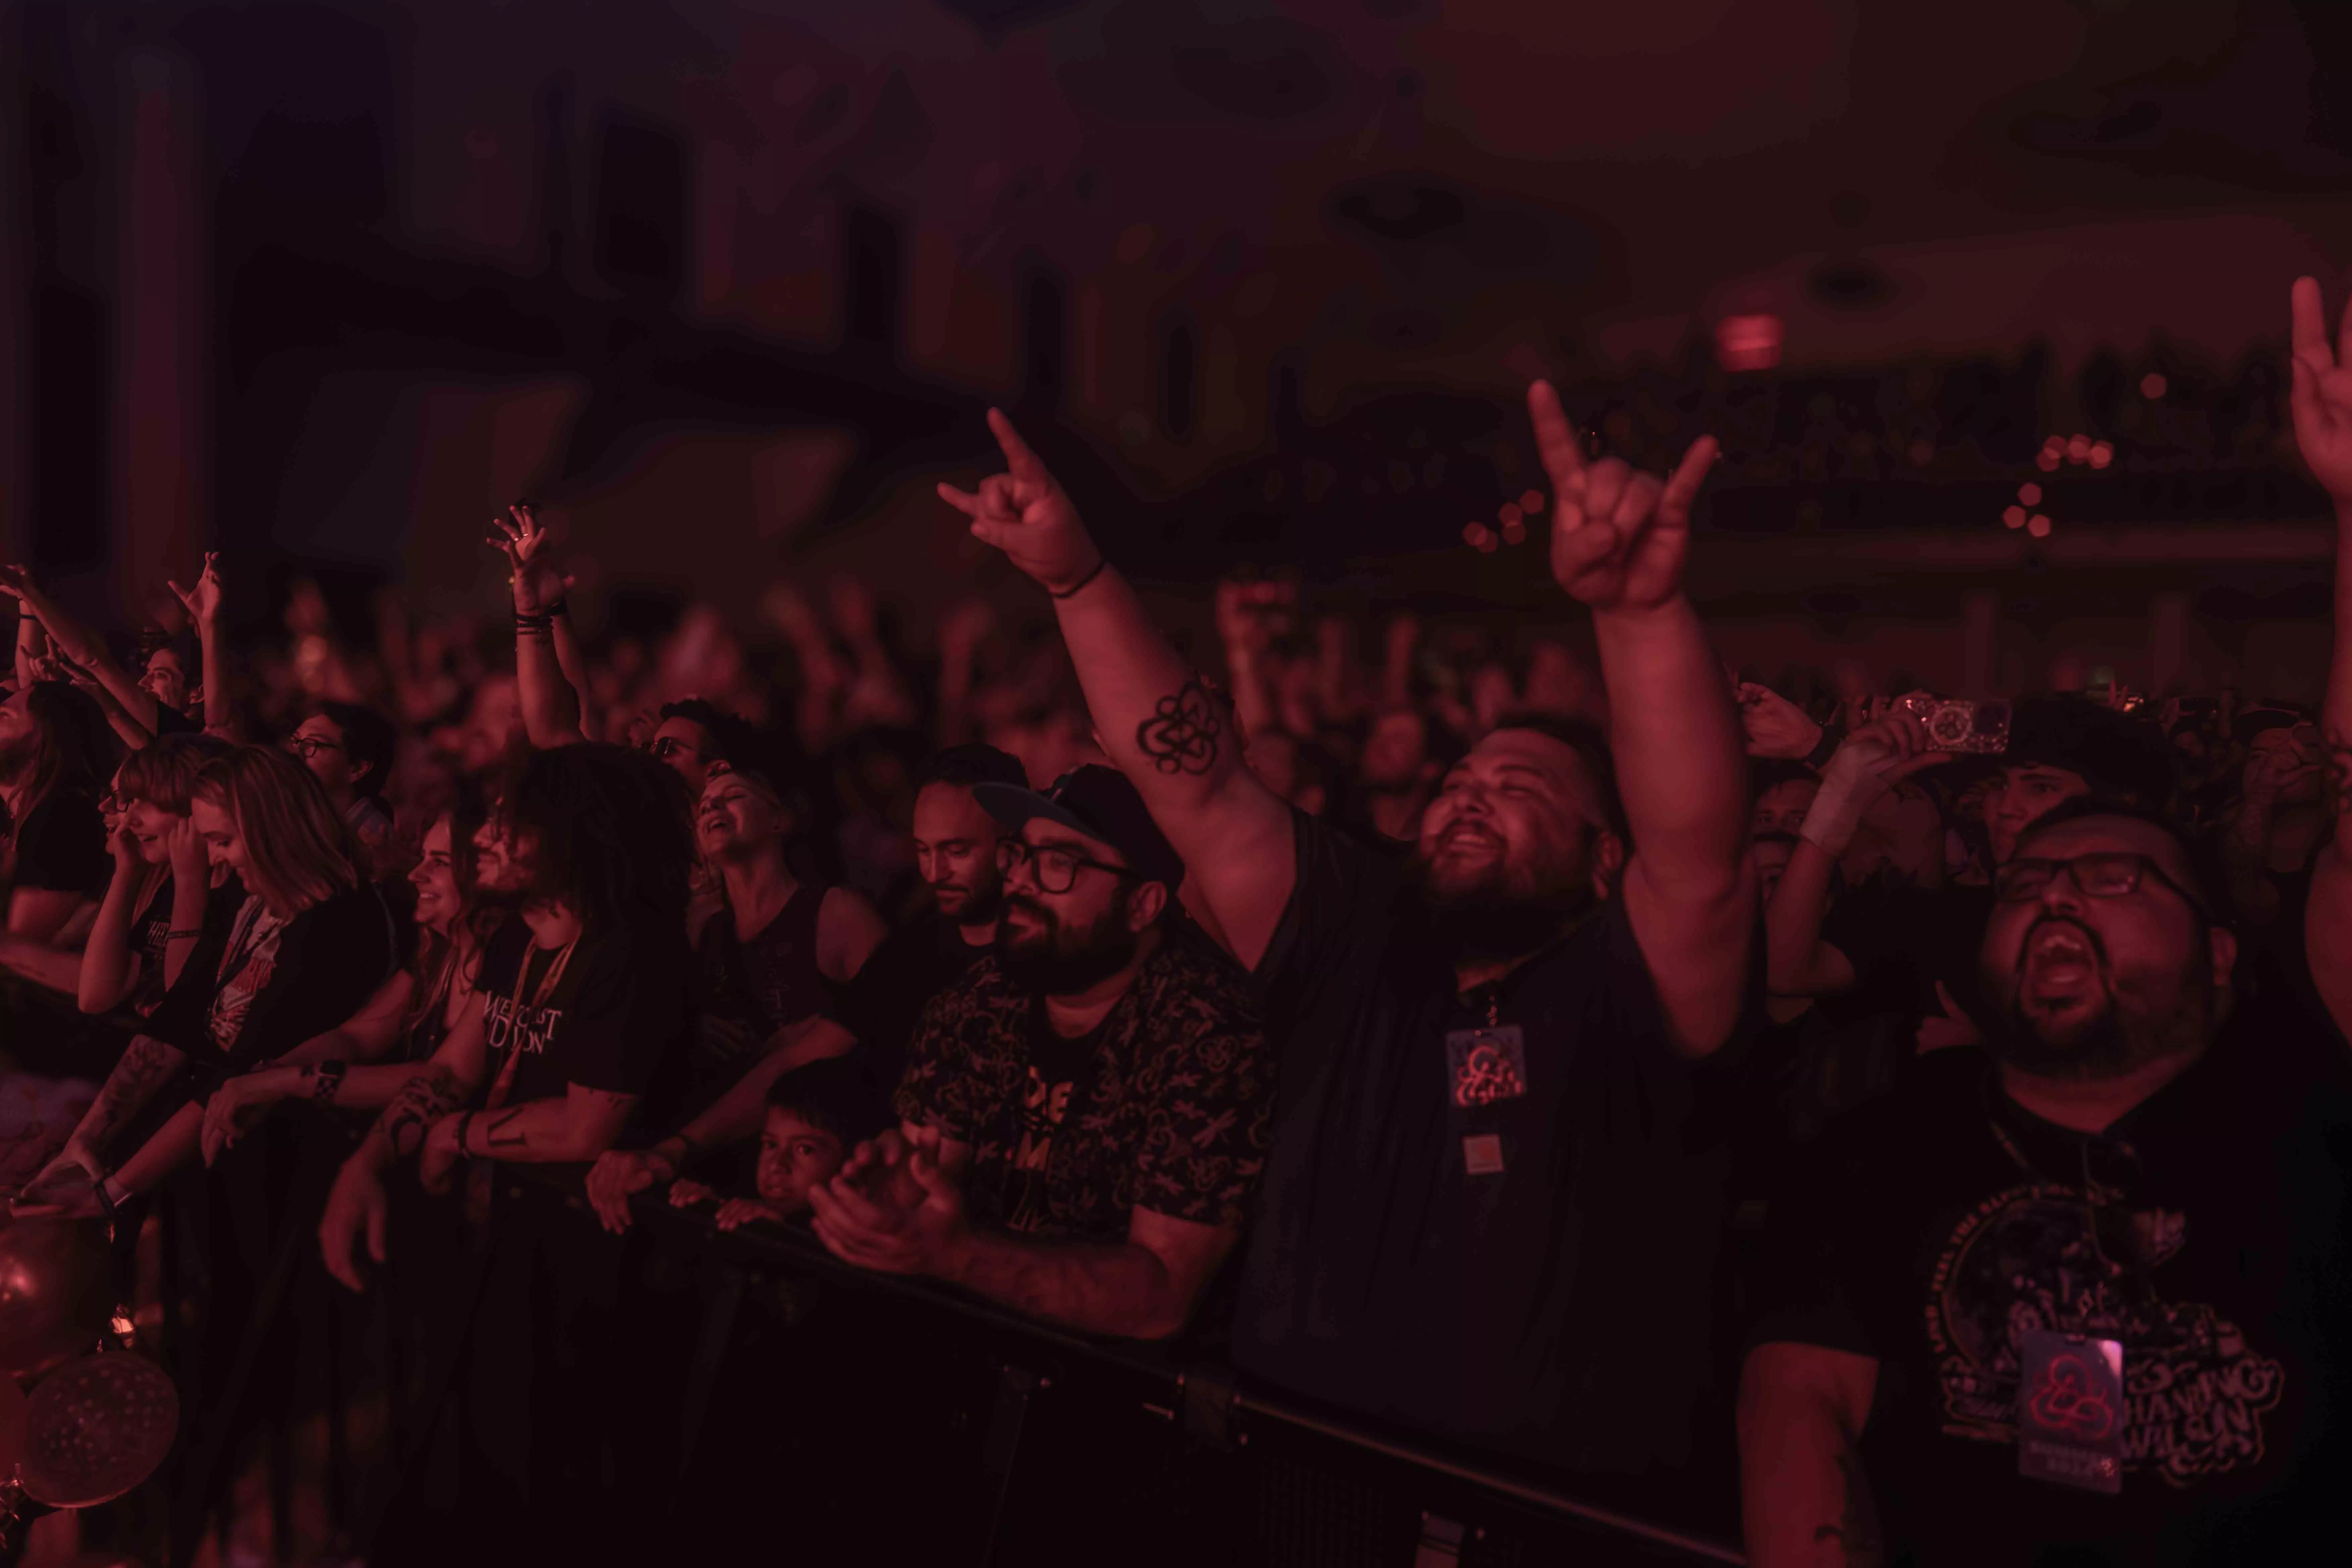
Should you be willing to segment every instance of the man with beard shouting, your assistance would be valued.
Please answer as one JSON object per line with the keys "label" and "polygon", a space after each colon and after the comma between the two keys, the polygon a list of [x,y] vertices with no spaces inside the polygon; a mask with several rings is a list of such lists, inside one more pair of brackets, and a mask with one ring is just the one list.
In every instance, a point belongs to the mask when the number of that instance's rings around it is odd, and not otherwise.
{"label": "man with beard shouting", "polygon": [[1693,1417],[1712,1367],[1710,1296],[1722,1220],[1720,1161],[1693,1148],[1696,1066],[1729,1038],[1747,1001],[1757,921],[1741,732],[1718,659],[1681,586],[1692,503],[1716,447],[1702,437],[1667,481],[1584,455],[1549,384],[1528,395],[1538,446],[1555,489],[1550,566],[1557,583],[1591,611],[1612,718],[1608,735],[1549,721],[1507,721],[1451,769],[1422,816],[1412,860],[1402,866],[1289,808],[1244,767],[1226,705],[1181,663],[1057,484],[1000,413],[990,417],[1011,471],[942,495],[1050,595],[1105,748],[1143,795],[1242,962],[1255,970],[1282,1063],[1275,1142],[1243,1277],[1233,1353],[1246,1374],[1422,1431],[1588,1475],[1654,1473],[1691,1458]]}
{"label": "man with beard shouting", "polygon": [[859,1149],[828,1185],[810,1190],[815,1234],[838,1257],[866,1268],[938,1278],[1040,1318],[1092,1332],[1156,1340],[1178,1333],[1237,1237],[1265,1154],[1272,1076],[1244,978],[1172,909],[1183,868],[1131,785],[1111,768],[1076,768],[1043,795],[1009,784],[978,783],[971,793],[1005,833],[998,855],[1005,871],[995,951],[926,1009],[897,1099],[902,1129]]}
{"label": "man with beard shouting", "polygon": [[1910,1087],[1843,1123],[1823,1141],[1818,1167],[1773,1214],[1764,1312],[1743,1373],[1739,1418],[1748,1557],[1754,1564],[2251,1563],[2303,1561],[2335,1525],[2352,1442],[2351,1093],[2322,1026],[2233,1006],[2236,947],[2181,837],[2158,816],[2078,799],[2032,826],[1996,874],[1996,902],[1979,952],[1987,1057],[1952,1052]]}

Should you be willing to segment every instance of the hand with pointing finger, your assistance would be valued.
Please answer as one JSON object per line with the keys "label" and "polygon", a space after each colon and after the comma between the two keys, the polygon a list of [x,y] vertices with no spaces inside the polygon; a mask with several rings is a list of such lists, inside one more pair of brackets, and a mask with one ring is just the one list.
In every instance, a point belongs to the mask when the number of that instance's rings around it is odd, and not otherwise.
{"label": "hand with pointing finger", "polygon": [[975,490],[966,491],[943,482],[937,487],[940,496],[971,519],[973,536],[1003,552],[1018,569],[1057,596],[1068,594],[1097,573],[1104,560],[1066,493],[1001,411],[992,408],[987,418],[1006,460],[1009,471],[982,479]]}
{"label": "hand with pointing finger", "polygon": [[1557,393],[1548,382],[1537,381],[1528,387],[1528,404],[1540,458],[1555,489],[1550,566],[1562,589],[1600,615],[1659,608],[1680,594],[1688,543],[1690,508],[1718,448],[1712,436],[1695,441],[1672,476],[1663,482],[1614,458],[1587,462],[1578,435],[1562,411]]}

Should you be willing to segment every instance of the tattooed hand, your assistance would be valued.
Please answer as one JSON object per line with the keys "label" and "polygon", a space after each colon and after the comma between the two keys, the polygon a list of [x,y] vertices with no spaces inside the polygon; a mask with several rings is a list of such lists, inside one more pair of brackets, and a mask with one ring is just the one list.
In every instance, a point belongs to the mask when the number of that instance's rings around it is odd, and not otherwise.
{"label": "tattooed hand", "polygon": [[985,478],[975,491],[965,491],[942,482],[937,489],[941,498],[971,518],[973,536],[1003,552],[1015,566],[1056,596],[1069,594],[1099,571],[1104,560],[1063,489],[1000,410],[991,409],[987,418],[1008,464],[1008,473]]}

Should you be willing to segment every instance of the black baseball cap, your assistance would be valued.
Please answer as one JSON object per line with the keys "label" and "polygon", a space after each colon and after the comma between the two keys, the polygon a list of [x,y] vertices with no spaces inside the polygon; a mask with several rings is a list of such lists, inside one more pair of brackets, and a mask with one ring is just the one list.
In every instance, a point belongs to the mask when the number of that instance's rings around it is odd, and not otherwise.
{"label": "black baseball cap", "polygon": [[983,783],[971,786],[974,798],[1007,832],[1017,832],[1024,823],[1039,816],[1113,847],[1142,879],[1161,882],[1172,892],[1182,883],[1183,863],[1159,829],[1133,784],[1117,769],[1090,763],[1066,772],[1045,793],[1003,784]]}

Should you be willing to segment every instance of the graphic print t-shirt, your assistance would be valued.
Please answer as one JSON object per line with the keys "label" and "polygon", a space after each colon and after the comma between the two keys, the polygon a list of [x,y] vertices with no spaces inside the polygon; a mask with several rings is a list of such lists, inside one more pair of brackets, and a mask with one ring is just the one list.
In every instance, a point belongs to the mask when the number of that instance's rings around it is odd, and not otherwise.
{"label": "graphic print t-shirt", "polygon": [[[479,984],[484,999],[488,1083],[504,1088],[498,1103],[510,1105],[565,1095],[570,1085],[646,1098],[639,1120],[660,1121],[675,1105],[685,1063],[688,1010],[685,943],[682,934],[668,944],[640,939],[620,929],[583,937],[568,956],[533,945],[530,929],[518,917],[504,923],[485,946]],[[560,960],[562,968],[549,985],[550,971]]]}
{"label": "graphic print t-shirt", "polygon": [[[1819,1344],[1879,1360],[1878,1396],[1862,1447],[1888,1538],[1919,1565],[2294,1562],[2298,1534],[2334,1512],[2352,1447],[2352,1083],[2309,1039],[2242,1029],[2098,1138],[2044,1123],[2000,1096],[1985,1066],[1959,1058],[1832,1131],[1809,1177],[1773,1213],[1764,1314],[1750,1341]],[[2082,1418],[2122,1416],[2122,1493],[2106,1496],[2019,1474],[2020,1397],[2067,1391],[2024,1387],[2028,1338],[2040,1330],[2122,1342],[2122,1411],[2083,1408]]]}
{"label": "graphic print t-shirt", "polygon": [[1047,1188],[1056,1139],[1066,1128],[1074,1133],[1083,1121],[1097,1044],[1108,1020],[1078,1037],[1063,1037],[1051,1026],[1042,998],[1032,1010],[1027,1031],[1028,1051],[1019,1117],[1019,1138],[1013,1152],[1005,1191],[1003,1224],[1010,1230],[1030,1234],[1046,1226],[1048,1219]]}

